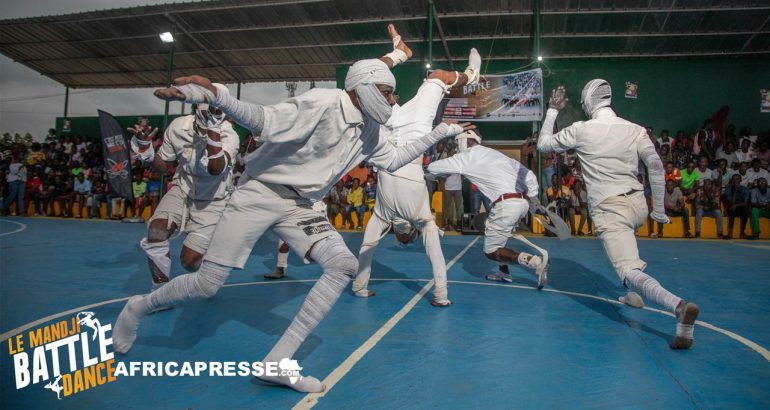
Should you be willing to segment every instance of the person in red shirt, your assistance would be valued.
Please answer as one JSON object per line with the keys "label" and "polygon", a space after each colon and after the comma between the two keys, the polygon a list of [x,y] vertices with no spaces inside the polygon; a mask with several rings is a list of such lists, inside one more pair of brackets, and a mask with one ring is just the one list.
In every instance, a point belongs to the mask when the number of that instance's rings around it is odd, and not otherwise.
{"label": "person in red shirt", "polygon": [[665,166],[665,173],[664,177],[666,181],[673,180],[676,186],[680,185],[682,179],[680,170],[674,166],[673,162],[668,161]]}
{"label": "person in red shirt", "polygon": [[34,209],[35,215],[44,216],[44,211],[41,205],[43,197],[42,185],[43,185],[42,179],[39,176],[38,172],[34,172],[33,177],[27,180],[25,188],[26,188],[26,193],[25,204],[34,203]]}

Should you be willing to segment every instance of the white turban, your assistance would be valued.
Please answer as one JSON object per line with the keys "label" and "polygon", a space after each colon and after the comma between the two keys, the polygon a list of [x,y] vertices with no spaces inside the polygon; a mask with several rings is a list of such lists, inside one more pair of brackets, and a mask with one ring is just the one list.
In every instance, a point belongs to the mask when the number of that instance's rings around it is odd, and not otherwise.
{"label": "white turban", "polygon": [[458,151],[462,153],[468,151],[468,147],[467,140],[470,139],[476,140],[477,144],[481,144],[481,137],[473,131],[468,130],[454,137],[458,145]]}
{"label": "white turban", "polygon": [[600,108],[605,107],[609,107],[611,104],[611,89],[610,85],[606,80],[600,79],[594,79],[587,83],[581,93],[581,104],[584,111],[588,117],[592,117],[595,112]]}
{"label": "white turban", "polygon": [[[209,104],[205,103],[199,103],[195,112],[194,113],[196,122],[201,129],[206,129],[206,115],[203,114],[209,110]],[[211,83],[217,90],[217,98],[223,94],[225,95],[229,95],[229,89],[225,85],[218,83]]]}
{"label": "white turban", "polygon": [[345,91],[355,91],[364,114],[370,117],[379,124],[385,124],[392,114],[392,107],[376,86],[378,84],[390,86],[395,88],[396,84],[395,78],[386,64],[380,60],[376,59],[360,60],[353,64],[348,71],[345,81]]}

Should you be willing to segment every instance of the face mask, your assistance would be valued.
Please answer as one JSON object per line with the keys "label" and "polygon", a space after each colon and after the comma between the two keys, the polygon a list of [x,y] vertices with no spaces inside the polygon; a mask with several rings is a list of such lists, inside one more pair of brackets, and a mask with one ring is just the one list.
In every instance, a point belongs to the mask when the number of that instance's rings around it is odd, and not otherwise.
{"label": "face mask", "polygon": [[605,107],[609,107],[611,103],[611,87],[607,81],[600,79],[594,79],[587,83],[581,94],[581,106],[588,117],[592,117],[595,112],[600,108]]}

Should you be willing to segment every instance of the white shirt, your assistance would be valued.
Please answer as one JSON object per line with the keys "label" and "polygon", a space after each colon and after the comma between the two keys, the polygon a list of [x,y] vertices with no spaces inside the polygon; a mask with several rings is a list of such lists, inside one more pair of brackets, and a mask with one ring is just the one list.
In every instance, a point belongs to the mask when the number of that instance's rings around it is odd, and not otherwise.
{"label": "white shirt", "polygon": [[222,126],[221,138],[222,148],[231,158],[226,169],[219,175],[210,175],[206,166],[201,163],[201,158],[205,157],[207,152],[206,137],[197,134],[194,129],[194,115],[187,115],[173,120],[164,134],[163,143],[157,153],[163,161],[179,161],[172,183],[179,186],[186,195],[197,200],[215,200],[225,198],[232,188],[231,178],[232,172],[232,164],[239,147],[239,138],[229,123],[225,122]]}
{"label": "white shirt", "polygon": [[[574,148],[581,164],[590,208],[595,207],[607,198],[643,188],[637,178],[639,166],[639,153],[648,146],[653,146],[644,128],[619,117],[609,108],[601,108],[592,120],[576,122],[556,134],[550,135],[541,134],[538,144],[538,149],[544,152],[553,152],[561,153]],[[557,115],[558,111],[550,108],[546,115]]]}
{"label": "white shirt", "polygon": [[749,168],[746,173],[746,178],[749,184],[753,183],[759,178],[763,178],[769,182],[770,182],[769,178],[770,172],[769,174],[767,170],[760,168],[759,171],[754,171],[754,169],[753,168]]}
{"label": "white shirt", "polygon": [[457,174],[462,174],[478,187],[482,194],[494,202],[502,195],[508,193],[521,193],[533,197],[537,197],[539,188],[535,174],[517,161],[495,150],[479,145],[474,145],[464,152],[458,153],[451,157],[431,163],[428,167],[428,171],[436,175]]}
{"label": "white shirt", "polygon": [[6,182],[11,182],[20,181],[25,182],[27,178],[27,170],[25,166],[20,162],[14,162],[9,165],[9,171],[6,177]]}
{"label": "white shirt", "polygon": [[[401,147],[395,147],[380,131],[381,125],[373,121],[364,121],[362,114],[354,105],[345,90],[316,88],[278,104],[263,107],[263,126],[261,136],[263,143],[257,150],[246,156],[246,172],[253,178],[265,183],[291,186],[297,193],[308,199],[321,200],[333,185],[363,160],[379,168],[392,172],[404,165],[402,160],[408,156],[410,162],[415,158]],[[426,149],[436,141],[430,141],[421,151]]]}
{"label": "white shirt", "polygon": [[446,179],[445,186],[445,190],[450,191],[458,191],[462,190],[462,176],[459,174],[450,174]]}
{"label": "white shirt", "polygon": [[749,149],[748,152],[744,152],[738,149],[735,153],[739,162],[748,162],[750,163],[754,157],[754,153],[753,150]]}
{"label": "white shirt", "polygon": [[696,172],[697,170],[700,176],[698,180],[702,182],[706,180],[713,180],[715,179],[714,174],[714,170],[707,168],[705,169],[707,170],[702,170],[698,167],[695,168]]}

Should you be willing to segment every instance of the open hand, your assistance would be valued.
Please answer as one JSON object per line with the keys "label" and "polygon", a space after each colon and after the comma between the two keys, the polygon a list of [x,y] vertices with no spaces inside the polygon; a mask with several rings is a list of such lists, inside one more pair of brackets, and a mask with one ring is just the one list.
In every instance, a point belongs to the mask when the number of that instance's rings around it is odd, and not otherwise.
{"label": "open hand", "polygon": [[568,100],[566,97],[566,90],[564,86],[560,85],[556,89],[552,90],[552,95],[549,101],[548,108],[552,108],[558,110],[565,108]]}
{"label": "open hand", "polygon": [[[194,84],[202,87],[210,91],[216,96],[217,94],[217,90],[209,79],[198,75],[193,75],[191,76],[185,76],[174,79],[174,85],[181,85]],[[154,91],[154,95],[159,98],[168,101],[185,101],[186,97],[181,91],[173,87],[166,88],[158,89]]]}
{"label": "open hand", "polygon": [[152,141],[158,132],[158,128],[154,128],[150,133],[146,133],[143,127],[137,124],[132,127],[127,128],[127,131],[131,134],[135,136],[139,139],[143,141]]}

